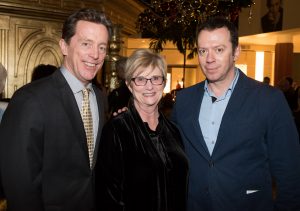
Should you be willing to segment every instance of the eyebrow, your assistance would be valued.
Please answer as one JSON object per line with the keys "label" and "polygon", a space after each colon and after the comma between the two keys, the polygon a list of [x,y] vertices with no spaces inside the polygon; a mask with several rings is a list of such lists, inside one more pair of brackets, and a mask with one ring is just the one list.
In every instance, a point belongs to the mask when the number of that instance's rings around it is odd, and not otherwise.
{"label": "eyebrow", "polygon": [[[225,45],[222,44],[214,46],[211,48],[225,47],[227,46]],[[198,49],[209,49],[209,47],[204,47],[198,46]]]}

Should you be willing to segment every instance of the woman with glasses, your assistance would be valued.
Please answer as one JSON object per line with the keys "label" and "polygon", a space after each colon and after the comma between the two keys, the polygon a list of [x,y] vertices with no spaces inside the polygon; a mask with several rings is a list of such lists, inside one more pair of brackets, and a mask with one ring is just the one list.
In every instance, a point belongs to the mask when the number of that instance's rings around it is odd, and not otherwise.
{"label": "woman with glasses", "polygon": [[184,152],[180,134],[178,130],[158,109],[166,82],[166,64],[164,59],[159,55],[154,53],[148,49],[141,49],[134,52],[128,59],[125,68],[125,79],[128,87],[132,94],[127,111],[120,114],[108,122],[104,127],[102,133],[95,170],[96,196],[97,210],[121,211],[184,211],[186,206],[187,181],[188,173],[188,162]]}

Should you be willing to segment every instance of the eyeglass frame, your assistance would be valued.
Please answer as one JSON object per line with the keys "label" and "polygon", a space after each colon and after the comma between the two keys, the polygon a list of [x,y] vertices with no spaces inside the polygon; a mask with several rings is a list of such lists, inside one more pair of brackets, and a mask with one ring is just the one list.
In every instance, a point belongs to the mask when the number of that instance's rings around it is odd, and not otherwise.
{"label": "eyeglass frame", "polygon": [[[142,76],[138,76],[138,77],[131,78],[131,82],[132,80],[136,86],[144,86],[146,85],[148,81],[150,81],[152,85],[162,85],[164,82],[165,81],[165,77],[163,76],[153,76],[150,78],[146,78]],[[157,77],[162,79],[162,82],[159,84],[153,84],[152,80],[153,80],[154,77]],[[142,78],[144,80],[145,78],[145,83],[142,85],[138,85],[135,80],[138,78]]]}

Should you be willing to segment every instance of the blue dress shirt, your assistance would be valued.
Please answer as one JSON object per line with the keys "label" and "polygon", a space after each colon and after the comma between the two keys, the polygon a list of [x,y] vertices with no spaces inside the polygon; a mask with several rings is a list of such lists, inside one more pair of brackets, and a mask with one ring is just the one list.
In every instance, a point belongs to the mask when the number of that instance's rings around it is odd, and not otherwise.
{"label": "blue dress shirt", "polygon": [[[199,121],[202,133],[207,147],[210,154],[211,155],[213,151],[214,147],[216,143],[219,130],[222,119],[224,113],[231,95],[237,82],[239,76],[239,72],[235,68],[235,75],[234,79],[226,92],[221,96],[217,98],[214,94],[208,87],[208,82],[206,79],[204,88],[205,90],[201,106],[199,117]],[[215,98],[213,103],[212,97]]]}

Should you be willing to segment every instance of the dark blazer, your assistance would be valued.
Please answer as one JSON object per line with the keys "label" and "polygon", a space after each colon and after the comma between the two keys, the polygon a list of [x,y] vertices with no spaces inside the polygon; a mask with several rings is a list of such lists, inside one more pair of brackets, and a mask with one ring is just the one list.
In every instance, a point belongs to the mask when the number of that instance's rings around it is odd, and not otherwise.
{"label": "dark blazer", "polygon": [[[216,144],[211,156],[208,151],[201,130],[198,119],[204,91],[204,81],[198,84],[180,91],[177,96],[172,118],[180,128],[190,165],[188,205],[188,211],[246,211],[272,211],[275,205],[277,210],[285,210],[282,208],[291,208],[288,210],[300,210],[300,149],[297,132],[291,112],[281,91],[247,77],[241,72],[222,119]],[[272,176],[276,180],[278,193],[276,202],[272,200]]]}
{"label": "dark blazer", "polygon": [[[71,89],[60,71],[58,70],[50,76],[26,85],[15,92],[3,117],[0,128],[1,172],[1,177],[3,184],[5,194],[7,198],[9,210],[18,211],[40,211],[45,210],[50,211],[54,210],[69,211],[73,210],[80,211],[85,211],[92,210],[93,204],[93,173],[89,166],[88,151],[83,123],[81,119],[80,112]],[[100,119],[97,140],[99,140],[104,118],[102,99],[102,93],[95,87],[93,87],[96,93]]]}
{"label": "dark blazer", "polygon": [[102,211],[186,211],[187,188],[188,166],[187,159],[184,153],[182,141],[178,129],[160,113],[159,124],[156,131],[156,135],[150,134],[132,103],[130,103],[127,111],[121,114],[110,121],[104,126],[99,147],[99,154],[95,169],[96,196],[97,210]]}

